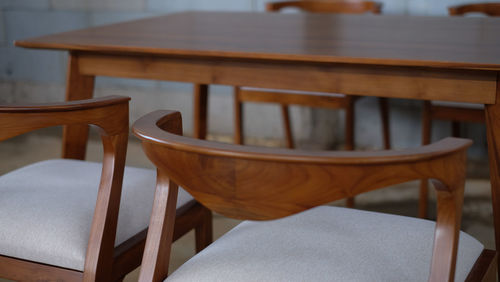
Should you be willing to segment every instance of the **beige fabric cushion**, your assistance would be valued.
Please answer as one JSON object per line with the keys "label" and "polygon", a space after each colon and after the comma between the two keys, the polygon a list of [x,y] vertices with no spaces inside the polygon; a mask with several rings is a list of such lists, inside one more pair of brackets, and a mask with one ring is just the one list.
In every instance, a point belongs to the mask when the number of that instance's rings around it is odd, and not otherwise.
{"label": "beige fabric cushion", "polygon": [[[49,264],[77,270],[83,270],[90,229],[97,196],[102,164],[82,161],[57,159],[39,162],[8,173],[0,177],[0,254],[7,256]],[[116,246],[148,226],[153,203],[156,178],[156,170],[126,167],[125,171],[116,242]],[[192,200],[191,195],[179,188],[178,208]]]}
{"label": "beige fabric cushion", "polygon": [[[428,281],[435,223],[430,221],[407,217],[342,208],[322,206],[282,219],[263,222],[245,221],[236,227],[188,261],[172,274],[166,281],[338,281],[347,282],[354,281],[388,282],[393,281]],[[467,234],[461,232],[456,277],[456,281],[463,281],[477,258],[483,250],[483,245]]]}
{"label": "beige fabric cushion", "polygon": [[457,102],[443,101],[431,101],[431,104],[435,106],[442,106],[459,108],[470,109],[477,109],[484,110],[484,104],[468,103]]}

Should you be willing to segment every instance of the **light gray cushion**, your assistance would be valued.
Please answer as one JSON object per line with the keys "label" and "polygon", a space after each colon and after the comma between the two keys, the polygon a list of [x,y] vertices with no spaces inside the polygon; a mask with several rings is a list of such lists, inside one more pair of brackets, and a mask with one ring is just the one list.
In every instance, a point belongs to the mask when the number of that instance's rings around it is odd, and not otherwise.
{"label": "light gray cushion", "polygon": [[[0,177],[0,254],[77,270],[83,270],[85,257],[98,190],[102,164],[82,161],[57,159],[39,162],[8,173]],[[156,179],[156,170],[126,167],[125,171],[116,241],[116,246],[148,226],[152,208]],[[179,188],[178,208],[193,199],[191,195]]]}
{"label": "light gray cushion", "polygon": [[484,104],[468,103],[457,102],[445,101],[431,101],[431,104],[435,106],[442,106],[459,108],[470,109],[478,109],[483,110],[484,108]]}
{"label": "light gray cushion", "polygon": [[[315,208],[283,219],[262,222],[246,221],[236,227],[188,261],[172,274],[166,281],[344,281],[384,281],[427,281],[429,275],[435,223],[427,220],[335,207],[324,206]],[[483,249],[483,245],[465,233],[461,233],[456,281],[463,281],[477,258]]]}

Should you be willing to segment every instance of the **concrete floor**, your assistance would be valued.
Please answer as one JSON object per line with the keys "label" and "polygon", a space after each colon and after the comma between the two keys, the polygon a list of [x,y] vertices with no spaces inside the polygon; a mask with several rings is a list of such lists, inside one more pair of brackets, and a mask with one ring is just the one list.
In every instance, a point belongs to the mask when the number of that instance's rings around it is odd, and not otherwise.
{"label": "concrete floor", "polygon": [[[462,229],[477,238],[488,248],[494,248],[494,239],[491,201],[489,181],[485,179],[467,179],[463,212]],[[0,174],[32,162],[49,158],[58,157],[60,150],[60,139],[52,134],[46,135],[47,132],[41,131],[15,138],[0,144]],[[417,214],[418,182],[411,182],[360,195],[356,199],[356,208],[412,216]],[[174,243],[170,271],[174,270],[194,254],[194,234],[191,232]],[[128,147],[127,165],[152,168],[152,165],[143,154],[138,142],[133,138]],[[236,225],[238,221],[214,215],[214,233],[216,239]],[[92,139],[88,148],[87,160],[100,161],[102,153],[98,139]],[[126,281],[137,281],[138,269],[127,276]],[[435,218],[435,208],[431,212],[431,218]],[[343,205],[343,202],[338,202],[331,205]],[[433,201],[431,207],[435,206]]]}

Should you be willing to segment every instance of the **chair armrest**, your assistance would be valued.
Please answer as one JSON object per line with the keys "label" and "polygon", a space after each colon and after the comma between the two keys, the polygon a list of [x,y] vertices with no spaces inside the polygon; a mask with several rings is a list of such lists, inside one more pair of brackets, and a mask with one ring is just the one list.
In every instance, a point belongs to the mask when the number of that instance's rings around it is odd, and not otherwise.
{"label": "chair armrest", "polygon": [[37,129],[53,126],[61,125],[82,124],[92,124],[97,126],[102,129],[101,134],[108,135],[113,135],[128,129],[128,102],[131,98],[118,96],[107,97],[61,103],[22,105],[0,105],[0,141]]}
{"label": "chair armrest", "polygon": [[266,11],[272,12],[281,10],[282,9],[286,7],[294,7],[301,8],[301,1],[279,1],[277,2],[267,2],[266,5]]}

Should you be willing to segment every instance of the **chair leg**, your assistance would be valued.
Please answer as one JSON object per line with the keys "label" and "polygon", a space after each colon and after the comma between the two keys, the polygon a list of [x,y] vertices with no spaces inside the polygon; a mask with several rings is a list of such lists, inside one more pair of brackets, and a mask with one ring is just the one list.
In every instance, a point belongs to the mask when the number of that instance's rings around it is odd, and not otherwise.
{"label": "chair leg", "polygon": [[[431,109],[432,105],[429,101],[425,101],[424,103],[422,115],[422,145],[426,145],[430,143],[431,139],[432,121],[432,113]],[[427,213],[428,206],[428,179],[422,179],[420,184],[419,203],[419,210],[418,214],[420,218],[428,218],[428,211]]]}
{"label": "chair leg", "polygon": [[206,247],[212,243],[213,239],[213,224],[212,213],[208,208],[203,207],[203,218],[200,223],[195,229],[195,239],[196,251],[197,253],[201,251]]}
{"label": "chair leg", "polygon": [[244,136],[243,135],[243,105],[239,97],[240,88],[238,87],[234,87],[234,127],[234,135],[235,133],[234,139],[234,143],[242,145]]}
{"label": "chair leg", "polygon": [[[349,99],[345,114],[345,150],[349,151],[354,150],[354,140],[355,136],[354,121],[355,118],[354,113],[354,99]],[[353,208],[355,204],[355,200],[354,197],[350,197],[346,199],[346,207],[351,208]]]}
{"label": "chair leg", "polygon": [[452,136],[455,137],[460,137],[460,122],[456,121],[452,121]]}
{"label": "chair leg", "polygon": [[291,128],[290,118],[289,113],[289,109],[287,105],[282,104],[281,106],[281,110],[283,122],[284,129],[286,140],[287,149],[288,148],[293,149],[294,147],[294,143]]}
{"label": "chair leg", "polygon": [[389,113],[389,109],[388,100],[389,99],[380,97],[378,99],[381,117],[382,127],[383,131],[383,135],[384,149],[388,149],[387,150],[391,148],[390,139],[390,132]]}

